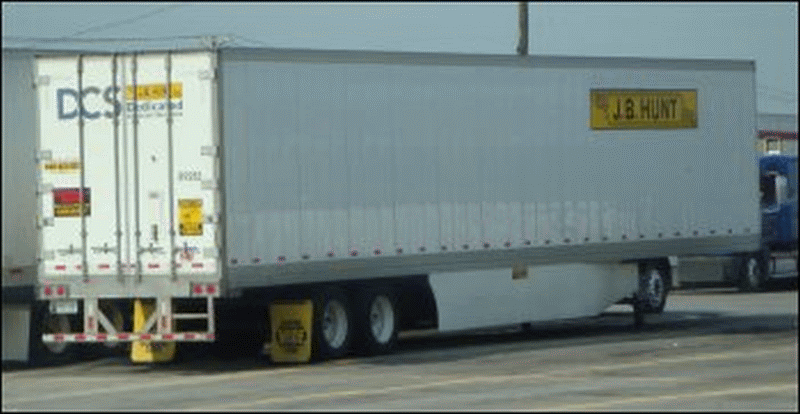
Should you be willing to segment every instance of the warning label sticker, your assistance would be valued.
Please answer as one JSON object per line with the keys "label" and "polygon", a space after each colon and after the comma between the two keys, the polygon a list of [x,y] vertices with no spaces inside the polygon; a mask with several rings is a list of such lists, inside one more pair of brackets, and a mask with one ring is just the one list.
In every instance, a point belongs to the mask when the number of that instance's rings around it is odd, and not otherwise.
{"label": "warning label sticker", "polygon": [[179,217],[179,232],[181,236],[199,236],[203,234],[203,229],[202,225],[203,218],[202,199],[178,199]]}
{"label": "warning label sticker", "polygon": [[57,188],[52,191],[53,195],[54,217],[81,217],[81,199],[83,203],[83,216],[89,216],[91,211],[90,206],[90,188],[84,188],[81,196],[81,191],[77,188]]}
{"label": "warning label sticker", "polygon": [[54,161],[43,164],[43,168],[47,171],[53,173],[71,173],[80,171],[81,165],[79,161]]}
{"label": "warning label sticker", "polygon": [[284,320],[275,332],[275,341],[281,348],[290,353],[295,353],[305,344],[308,339],[308,334],[299,320]]}

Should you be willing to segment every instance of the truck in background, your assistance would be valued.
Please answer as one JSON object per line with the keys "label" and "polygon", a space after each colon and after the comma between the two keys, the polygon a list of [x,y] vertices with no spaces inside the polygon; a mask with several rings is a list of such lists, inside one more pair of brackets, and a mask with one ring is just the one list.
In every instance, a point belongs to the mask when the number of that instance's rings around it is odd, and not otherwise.
{"label": "truck in background", "polygon": [[798,155],[797,138],[797,114],[780,114],[758,113],[757,118],[759,145],[759,150],[768,154],[777,154]]}
{"label": "truck in background", "polygon": [[[222,48],[218,49],[40,56],[35,59],[35,127],[35,182],[27,191],[34,199],[35,296],[50,317],[64,322],[45,326],[41,338],[48,345],[118,343],[166,348],[178,343],[231,340],[242,350],[272,341],[268,306],[278,300],[311,299],[314,328],[295,337],[310,341],[317,358],[336,358],[354,351],[370,354],[391,351],[401,330],[426,328],[454,331],[596,315],[618,301],[633,304],[636,316],[663,311],[671,282],[670,256],[756,251],[760,248],[757,182],[742,186],[755,174],[755,65],[752,61],[478,55]],[[706,168],[710,165],[727,165],[734,158],[737,169]]]}
{"label": "truck in background", "polygon": [[675,270],[677,285],[685,287],[726,286],[737,286],[740,291],[749,292],[761,291],[769,287],[789,281],[796,287],[798,272],[798,253],[797,249],[798,235],[797,155],[762,155],[759,159],[759,187],[761,196],[759,210],[761,218],[761,247],[758,251],[747,254],[737,254],[723,253],[707,256],[692,255],[677,258]]}

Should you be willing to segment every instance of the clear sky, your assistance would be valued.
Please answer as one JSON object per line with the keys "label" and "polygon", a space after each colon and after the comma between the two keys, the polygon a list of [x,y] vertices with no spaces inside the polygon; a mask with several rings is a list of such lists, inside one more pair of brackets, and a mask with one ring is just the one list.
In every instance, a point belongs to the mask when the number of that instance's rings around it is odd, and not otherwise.
{"label": "clear sky", "polygon": [[[160,41],[113,43],[116,49],[189,45],[197,45],[197,40],[171,39],[177,36],[215,35],[234,35],[234,45],[322,49],[412,51],[514,54],[518,36],[518,3],[195,3],[63,3],[4,2],[2,10],[3,45],[48,48],[76,47],[76,43],[52,42],[41,39],[60,38],[171,38]],[[529,7],[529,53],[554,55],[756,59],[759,112],[798,114],[798,3],[718,3],[542,3],[530,2]],[[80,48],[109,46],[83,43]]]}

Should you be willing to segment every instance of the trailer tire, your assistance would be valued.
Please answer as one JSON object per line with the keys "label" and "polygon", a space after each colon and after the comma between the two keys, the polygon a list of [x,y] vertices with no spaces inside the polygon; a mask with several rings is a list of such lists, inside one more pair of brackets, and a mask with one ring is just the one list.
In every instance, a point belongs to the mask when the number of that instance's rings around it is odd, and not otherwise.
{"label": "trailer tire", "polygon": [[739,269],[739,289],[744,292],[758,292],[763,290],[767,281],[767,266],[768,254],[765,249],[745,256]]}
{"label": "trailer tire", "polygon": [[[114,302],[101,305],[101,309],[117,331],[120,332],[129,332],[132,328],[132,322],[129,314],[125,313],[120,303]],[[130,343],[126,342],[103,342],[103,346],[109,349],[115,349],[125,353],[129,350]]]}
{"label": "trailer tire", "polygon": [[356,303],[355,314],[358,351],[365,355],[379,355],[391,352],[396,345],[397,341],[399,319],[397,299],[391,288],[383,287],[379,288],[368,288],[359,292]]}
{"label": "trailer tire", "polygon": [[29,359],[30,365],[37,366],[44,366],[74,361],[77,355],[77,346],[73,343],[47,344],[42,341],[42,334],[64,332],[72,332],[72,318],[67,315],[55,315],[48,312],[48,303],[37,303],[34,307],[34,312],[32,312],[32,321],[30,332],[30,352]]}
{"label": "trailer tire", "polygon": [[340,358],[346,355],[349,351],[353,330],[352,308],[347,296],[340,288],[328,288],[316,295],[314,303],[313,342],[312,351],[319,360]]}
{"label": "trailer tire", "polygon": [[639,286],[637,297],[633,299],[640,306],[643,313],[661,313],[665,307],[668,294],[671,285],[669,265],[657,263],[647,263],[640,265]]}

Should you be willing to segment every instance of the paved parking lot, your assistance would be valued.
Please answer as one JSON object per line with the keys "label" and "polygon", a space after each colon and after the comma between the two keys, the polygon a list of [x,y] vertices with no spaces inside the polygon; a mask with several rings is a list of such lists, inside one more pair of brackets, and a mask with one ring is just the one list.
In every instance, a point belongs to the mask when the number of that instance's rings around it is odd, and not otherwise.
{"label": "paved parking lot", "polygon": [[798,411],[797,291],[741,294],[731,289],[707,289],[674,292],[663,315],[652,315],[641,332],[633,332],[629,307],[617,305],[601,317],[532,326],[531,330],[501,329],[476,333],[430,337],[406,336],[395,355],[345,359],[309,365],[272,365],[264,360],[205,358],[163,366],[133,366],[118,357],[51,368],[26,369],[3,372],[3,410],[280,410],[333,409],[354,410],[481,409],[564,410],[775,410]]}

